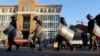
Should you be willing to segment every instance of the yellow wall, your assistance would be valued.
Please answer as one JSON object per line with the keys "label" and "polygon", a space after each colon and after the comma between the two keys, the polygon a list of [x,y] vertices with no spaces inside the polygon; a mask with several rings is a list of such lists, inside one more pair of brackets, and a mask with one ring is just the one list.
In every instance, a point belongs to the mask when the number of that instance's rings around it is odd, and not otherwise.
{"label": "yellow wall", "polygon": [[[17,29],[23,30],[23,20],[24,20],[23,16],[28,16],[26,15],[30,16],[30,30],[29,28],[30,34],[32,32],[35,26],[35,22],[33,21],[33,17],[36,15],[34,13],[32,14],[33,13],[27,14],[28,13],[24,14],[22,11],[23,7],[28,6],[32,9],[31,10],[30,12],[34,12],[36,11],[36,3],[37,5],[36,0],[19,0],[18,11],[18,12],[22,12],[23,13],[18,13],[17,16]],[[21,27],[21,28],[20,29],[20,27]]]}

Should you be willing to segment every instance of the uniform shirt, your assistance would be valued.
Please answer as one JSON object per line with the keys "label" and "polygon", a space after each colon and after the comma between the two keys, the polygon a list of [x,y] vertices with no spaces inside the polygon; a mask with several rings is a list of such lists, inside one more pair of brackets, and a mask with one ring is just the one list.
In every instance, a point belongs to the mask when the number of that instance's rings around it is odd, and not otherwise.
{"label": "uniform shirt", "polygon": [[18,28],[16,26],[16,21],[15,20],[10,23],[14,28]]}
{"label": "uniform shirt", "polygon": [[88,23],[88,27],[86,28],[88,28],[88,32],[91,33],[92,33],[92,32],[94,28],[94,20],[90,20]]}

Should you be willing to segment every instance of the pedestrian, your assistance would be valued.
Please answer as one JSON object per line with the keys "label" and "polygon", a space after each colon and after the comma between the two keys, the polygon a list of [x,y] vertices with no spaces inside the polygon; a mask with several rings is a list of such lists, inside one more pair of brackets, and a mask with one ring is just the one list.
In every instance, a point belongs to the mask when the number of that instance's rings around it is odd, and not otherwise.
{"label": "pedestrian", "polygon": [[15,35],[16,37],[16,20],[15,16],[11,16],[11,20],[10,24],[5,27],[6,28],[3,32],[3,33],[8,35],[8,47],[7,51],[11,51],[12,49],[11,50],[13,44],[14,45],[16,46],[16,50],[20,49],[19,48],[19,46],[14,40]]}
{"label": "pedestrian", "polygon": [[88,37],[87,32],[88,31],[84,30],[83,31],[81,34],[82,41],[83,43],[83,47],[87,47],[88,45]]}
{"label": "pedestrian", "polygon": [[36,27],[36,28],[34,32],[33,31],[34,35],[34,37],[33,37],[35,42],[34,43],[36,48],[36,39],[38,39],[39,46],[38,51],[42,51],[43,49],[43,42],[46,38],[46,34],[43,28],[42,27],[42,23],[39,19],[38,21],[38,16],[36,16],[32,19],[36,21],[36,25],[35,23]]}
{"label": "pedestrian", "polygon": [[[54,50],[56,51],[60,51],[58,50],[62,47],[60,47],[62,43],[63,39],[65,41],[70,48],[71,51],[74,51],[75,49],[71,43],[67,40],[65,39],[66,38],[61,35],[60,36],[60,32],[58,28],[58,35],[56,36],[56,40],[58,43],[58,47]],[[65,19],[64,17],[61,17],[59,23],[59,27],[60,27],[64,26],[62,25],[67,26],[67,22],[66,24]]]}
{"label": "pedestrian", "polygon": [[90,35],[90,44],[89,49],[90,51],[97,50],[98,50],[98,47],[96,39],[96,35],[93,33],[94,25],[95,21],[94,23],[93,15],[92,17],[91,14],[89,14],[86,16],[89,21],[88,24],[88,31]]}

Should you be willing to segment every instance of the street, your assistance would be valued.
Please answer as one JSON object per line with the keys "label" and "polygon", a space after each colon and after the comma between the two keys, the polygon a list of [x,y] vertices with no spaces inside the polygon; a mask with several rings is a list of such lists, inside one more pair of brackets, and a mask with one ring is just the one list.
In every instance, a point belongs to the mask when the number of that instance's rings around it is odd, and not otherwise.
{"label": "street", "polygon": [[16,51],[14,47],[12,50],[13,51],[8,52],[4,50],[6,50],[5,46],[4,48],[0,48],[0,56],[100,56],[100,50],[98,51],[90,51],[86,49],[83,49],[77,48],[75,52],[74,50],[73,52],[68,49],[69,48],[65,49],[61,49],[60,51],[52,51],[55,49],[50,48],[46,48],[42,51],[33,51],[29,48],[27,47],[20,47],[19,50]]}

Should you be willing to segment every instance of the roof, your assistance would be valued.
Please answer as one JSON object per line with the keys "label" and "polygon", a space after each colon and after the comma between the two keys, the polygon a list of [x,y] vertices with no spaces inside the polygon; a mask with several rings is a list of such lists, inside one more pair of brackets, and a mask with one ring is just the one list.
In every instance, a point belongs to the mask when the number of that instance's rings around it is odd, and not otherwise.
{"label": "roof", "polygon": [[60,4],[39,4],[36,6],[45,6],[50,7],[48,6],[55,7],[62,7],[62,5]]}
{"label": "roof", "polygon": [[[45,6],[50,7],[48,6],[53,7],[62,7],[62,5],[60,4],[37,4],[37,6]],[[19,5],[11,4],[0,4],[0,6],[17,6]]]}
{"label": "roof", "polygon": [[9,4],[0,4],[0,8],[1,6],[5,7],[8,6],[6,7],[13,6],[17,6],[19,5]]}
{"label": "roof", "polygon": [[78,24],[73,27],[80,29],[81,30],[87,30],[87,26],[82,24]]}

